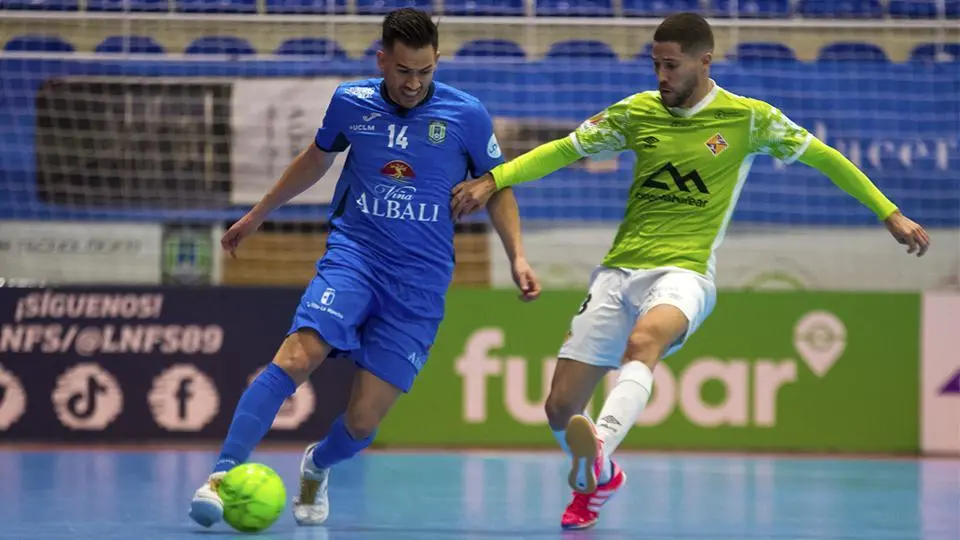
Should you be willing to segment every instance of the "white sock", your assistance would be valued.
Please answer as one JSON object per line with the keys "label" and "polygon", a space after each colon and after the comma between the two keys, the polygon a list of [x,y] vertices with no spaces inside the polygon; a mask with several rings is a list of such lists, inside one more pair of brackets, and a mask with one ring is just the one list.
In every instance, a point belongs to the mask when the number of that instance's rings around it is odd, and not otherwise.
{"label": "white sock", "polygon": [[566,429],[557,431],[553,431],[554,436],[559,444],[561,448],[567,455],[572,454],[566,441]]}
{"label": "white sock", "polygon": [[629,361],[622,366],[617,383],[607,398],[600,413],[596,424],[599,438],[603,441],[603,463],[598,481],[603,484],[610,480],[612,473],[610,458],[647,404],[651,394],[653,382],[653,373],[644,363],[637,361]]}

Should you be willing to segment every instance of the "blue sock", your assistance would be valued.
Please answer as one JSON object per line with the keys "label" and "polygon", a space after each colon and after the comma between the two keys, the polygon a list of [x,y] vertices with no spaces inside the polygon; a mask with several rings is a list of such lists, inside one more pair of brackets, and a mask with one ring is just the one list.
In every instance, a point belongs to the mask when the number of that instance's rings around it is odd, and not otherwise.
{"label": "blue sock", "polygon": [[244,392],[238,404],[220,455],[214,467],[214,472],[227,471],[247,460],[255,447],[268,432],[282,405],[296,390],[296,383],[285,371],[274,363],[270,363]]}
{"label": "blue sock", "polygon": [[321,469],[326,469],[353,456],[370,445],[374,439],[375,433],[362,440],[355,440],[347,430],[341,414],[333,423],[327,435],[314,450],[312,457],[314,465]]}

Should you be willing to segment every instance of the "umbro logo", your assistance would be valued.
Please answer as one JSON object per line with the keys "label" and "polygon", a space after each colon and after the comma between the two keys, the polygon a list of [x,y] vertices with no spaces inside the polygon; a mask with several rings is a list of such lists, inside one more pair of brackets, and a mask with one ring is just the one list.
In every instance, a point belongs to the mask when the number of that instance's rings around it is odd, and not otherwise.
{"label": "umbro logo", "polygon": [[655,148],[656,144],[660,142],[658,138],[654,136],[649,136],[638,140],[645,148]]}

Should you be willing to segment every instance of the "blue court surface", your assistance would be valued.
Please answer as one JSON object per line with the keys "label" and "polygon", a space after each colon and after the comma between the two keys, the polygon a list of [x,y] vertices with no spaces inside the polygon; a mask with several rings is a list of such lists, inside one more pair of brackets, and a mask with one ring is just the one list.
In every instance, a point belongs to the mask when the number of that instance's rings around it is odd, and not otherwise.
{"label": "blue court surface", "polygon": [[[324,527],[298,528],[288,510],[272,529],[258,535],[240,535],[222,524],[206,530],[191,524],[185,514],[192,492],[205,479],[215,455],[212,451],[111,451],[89,450],[35,451],[0,450],[0,539],[147,539],[211,538],[432,540],[437,539],[526,538],[716,539],[867,540],[895,539],[960,540],[960,460],[874,460],[638,454],[625,454],[618,459],[628,473],[627,487],[605,506],[598,526],[588,531],[561,532],[558,520],[571,492],[565,487],[566,463],[558,453],[411,453],[369,452],[335,468],[331,477],[331,517]],[[297,485],[298,452],[257,452],[252,459],[272,466],[284,477],[291,498]]]}

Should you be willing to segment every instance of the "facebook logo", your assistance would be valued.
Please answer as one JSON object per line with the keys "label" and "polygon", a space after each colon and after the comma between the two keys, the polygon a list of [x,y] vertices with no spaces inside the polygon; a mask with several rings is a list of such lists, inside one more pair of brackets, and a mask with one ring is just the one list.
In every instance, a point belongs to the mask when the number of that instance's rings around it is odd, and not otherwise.
{"label": "facebook logo", "polygon": [[214,419],[219,411],[219,395],[213,381],[204,373],[191,364],[177,364],[168,368],[154,379],[152,388],[148,395],[148,400],[154,419],[159,426],[171,431],[186,431],[191,432],[200,431]]}

